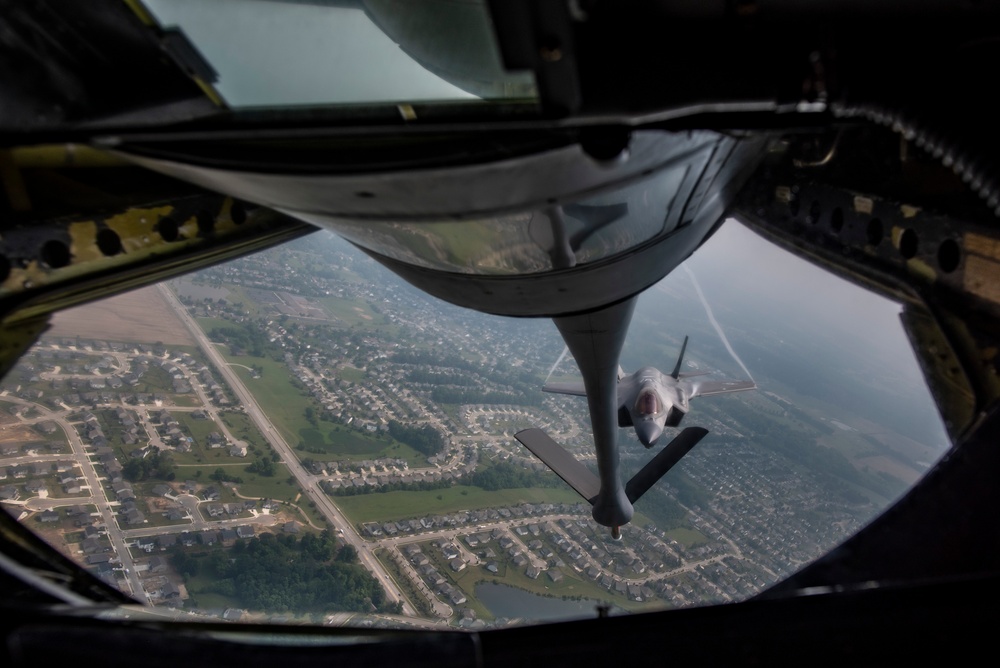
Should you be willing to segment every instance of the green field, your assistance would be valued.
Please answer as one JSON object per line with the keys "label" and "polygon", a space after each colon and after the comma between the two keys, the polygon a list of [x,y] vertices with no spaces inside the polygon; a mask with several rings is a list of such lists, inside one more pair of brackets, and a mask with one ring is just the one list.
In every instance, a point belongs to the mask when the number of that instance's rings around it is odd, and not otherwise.
{"label": "green field", "polygon": [[236,328],[242,327],[239,324],[229,320],[218,318],[204,317],[194,318],[198,324],[207,335],[215,328],[221,328],[225,327]]}
{"label": "green field", "polygon": [[[300,458],[309,457],[318,461],[357,461],[385,456],[404,460],[412,467],[426,466],[426,457],[409,446],[385,437],[384,441],[361,432],[336,424],[326,435],[314,428],[308,427],[301,429],[299,442],[303,447],[300,451]],[[319,424],[330,424],[320,421]]]}
{"label": "green field", "polygon": [[236,485],[238,493],[244,497],[259,498],[271,498],[286,501],[291,501],[302,491],[296,481],[288,482],[289,474],[287,467],[282,462],[276,466],[275,476],[266,477],[245,471],[239,475],[243,478],[244,482]]}
{"label": "green field", "polygon": [[184,431],[194,438],[197,445],[203,448],[207,449],[207,436],[212,432],[221,432],[218,426],[215,422],[209,419],[194,419],[189,412],[176,411],[170,414],[180,423],[183,432]]}
{"label": "green field", "polygon": [[674,540],[688,548],[705,543],[709,543],[709,539],[698,531],[690,528],[680,527],[667,531],[666,536]]}
{"label": "green field", "polygon": [[220,416],[235,438],[245,441],[250,446],[256,446],[260,452],[270,452],[270,446],[263,437],[260,432],[247,415],[234,411],[220,412]]}
{"label": "green field", "polygon": [[298,520],[307,523],[303,530],[311,530],[307,522],[311,520],[312,524],[320,528],[328,527],[327,521],[317,509],[313,503],[303,496],[296,501],[292,506],[285,506],[289,512],[293,512]]}
{"label": "green field", "polygon": [[243,308],[249,312],[251,316],[256,316],[261,315],[262,309],[260,309],[256,301],[247,295],[243,287],[227,284],[226,287],[229,292],[228,301],[232,304],[242,304]]}
{"label": "green field", "polygon": [[227,597],[221,594],[211,593],[207,591],[214,584],[211,576],[199,573],[196,577],[185,577],[185,584],[191,597],[196,603],[198,608],[205,610],[232,608],[239,608],[239,601],[234,598]]}
{"label": "green field", "polygon": [[376,314],[369,309],[367,305],[350,300],[337,297],[320,297],[315,300],[335,319],[335,324],[346,326],[363,325],[367,327],[375,325],[383,326],[386,320],[385,316]]}
{"label": "green field", "polygon": [[176,406],[187,407],[200,407],[202,404],[201,400],[194,394],[173,394],[170,398]]}
{"label": "green field", "polygon": [[348,365],[346,365],[336,370],[337,377],[347,381],[356,383],[365,380],[366,376],[366,372]]}
{"label": "green field", "polygon": [[[380,440],[335,423],[319,420],[313,425],[305,417],[305,409],[310,407],[318,412],[319,406],[298,384],[284,364],[271,359],[247,356],[231,357],[223,346],[219,347],[226,360],[247,366],[256,365],[264,370],[260,378],[253,378],[248,370],[239,365],[232,367],[255,398],[283,438],[294,447],[301,445],[300,456],[324,461],[345,459],[350,460],[375,458],[384,455],[401,458],[414,465],[425,463],[425,458],[407,446],[388,440]],[[322,452],[309,452],[310,448]]]}
{"label": "green field", "polygon": [[[305,407],[316,407],[315,402],[298,387],[284,363],[267,358],[261,358],[248,356],[232,357],[224,346],[218,347],[227,361],[248,366],[255,365],[262,368],[263,372],[260,378],[253,378],[248,370],[239,365],[232,368],[261,405],[270,420],[285,439],[294,444],[300,440],[298,434],[299,430],[310,426],[304,415]],[[321,427],[333,428],[333,424],[320,422]]]}
{"label": "green field", "polygon": [[178,466],[187,468],[193,466],[206,469],[208,473],[220,466],[245,466],[248,461],[230,456],[227,448],[205,449],[195,445],[189,453],[181,453],[175,452],[171,453],[174,461]]}
{"label": "green field", "polygon": [[576,503],[581,499],[573,490],[557,488],[510,489],[495,491],[487,491],[477,487],[460,485],[450,488],[427,491],[401,491],[332,497],[336,505],[355,523],[374,521],[380,522],[467,510],[502,507],[527,503]]}

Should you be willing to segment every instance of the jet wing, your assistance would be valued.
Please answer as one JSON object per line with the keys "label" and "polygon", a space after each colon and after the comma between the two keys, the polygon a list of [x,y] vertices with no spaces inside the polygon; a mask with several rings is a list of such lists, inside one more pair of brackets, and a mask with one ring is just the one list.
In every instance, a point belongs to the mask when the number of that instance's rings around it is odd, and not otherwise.
{"label": "jet wing", "polygon": [[571,454],[553,440],[542,430],[533,428],[524,430],[515,434],[515,438],[584,498],[590,503],[594,503],[601,489],[601,480],[588,469]]}
{"label": "jet wing", "polygon": [[558,382],[545,384],[542,389],[546,392],[572,395],[579,396],[586,396],[586,392],[583,381]]}
{"label": "jet wing", "polygon": [[689,398],[752,390],[757,388],[756,383],[751,380],[743,380],[739,381],[729,380],[702,380],[683,381],[679,384],[689,389]]}

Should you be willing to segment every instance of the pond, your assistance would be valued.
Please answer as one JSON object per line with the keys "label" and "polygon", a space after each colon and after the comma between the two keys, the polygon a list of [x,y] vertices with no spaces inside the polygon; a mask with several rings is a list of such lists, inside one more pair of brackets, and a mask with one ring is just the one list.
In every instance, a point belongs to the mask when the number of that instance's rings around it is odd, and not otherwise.
{"label": "pond", "polygon": [[597,617],[596,606],[604,603],[592,599],[572,600],[543,596],[505,585],[490,583],[480,583],[475,588],[475,596],[495,617],[522,618],[529,620],[549,621]]}

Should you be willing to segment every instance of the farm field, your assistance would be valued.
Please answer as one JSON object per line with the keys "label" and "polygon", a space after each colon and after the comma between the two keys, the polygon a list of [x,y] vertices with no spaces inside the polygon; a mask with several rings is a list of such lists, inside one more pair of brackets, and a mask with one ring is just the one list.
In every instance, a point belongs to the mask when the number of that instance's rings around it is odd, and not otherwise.
{"label": "farm field", "polygon": [[53,315],[51,328],[46,332],[46,336],[60,338],[92,338],[116,341],[130,341],[148,343],[161,342],[165,344],[195,346],[195,342],[172,308],[167,304],[158,288],[150,286],[90,304],[57,312]]}
{"label": "farm field", "polygon": [[459,485],[449,488],[426,491],[399,491],[334,497],[337,506],[355,523],[374,521],[380,522],[421,517],[434,514],[445,514],[457,511],[499,507],[527,503],[577,503],[581,498],[571,489],[549,488],[510,489],[494,491],[488,491],[472,486]]}

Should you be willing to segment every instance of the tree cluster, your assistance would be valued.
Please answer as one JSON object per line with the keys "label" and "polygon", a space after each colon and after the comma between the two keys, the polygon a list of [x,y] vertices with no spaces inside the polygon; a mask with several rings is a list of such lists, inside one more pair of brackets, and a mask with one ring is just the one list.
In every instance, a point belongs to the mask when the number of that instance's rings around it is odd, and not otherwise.
{"label": "tree cluster", "polygon": [[228,474],[223,468],[219,467],[213,473],[209,475],[209,479],[219,482],[228,482],[241,483],[244,481],[241,477]]}
{"label": "tree cluster", "polygon": [[175,479],[175,465],[169,452],[163,451],[156,451],[143,458],[132,458],[127,461],[122,470],[123,477],[130,482],[140,482],[148,480],[158,480],[171,481]]}
{"label": "tree cluster", "polygon": [[408,426],[394,420],[389,422],[389,433],[396,440],[403,443],[428,456],[432,456],[444,451],[444,440],[439,432],[428,424],[418,427]]}
{"label": "tree cluster", "polygon": [[276,471],[276,463],[269,457],[258,457],[255,461],[246,467],[247,472],[256,473],[265,477],[271,477],[275,475]]}
{"label": "tree cluster", "polygon": [[381,485],[365,485],[360,487],[350,486],[335,488],[326,488],[327,492],[334,496],[351,496],[398,491],[431,491],[451,487],[453,482],[444,480],[438,481],[419,481],[411,483],[389,483]]}
{"label": "tree cluster", "polygon": [[311,612],[349,611],[370,612],[374,610],[395,611],[396,607],[389,603],[381,586],[357,561],[357,555],[353,548],[339,547],[328,531],[319,536],[308,534],[298,541],[294,537],[265,534],[247,543],[237,543],[230,552],[215,551],[205,564],[213,577],[210,591],[238,599],[241,605],[250,609],[281,612],[293,610]]}
{"label": "tree cluster", "polygon": [[270,343],[266,332],[261,328],[214,327],[209,334],[210,338],[214,340],[224,340],[232,347],[244,349],[249,355],[256,357],[264,357],[266,350]]}
{"label": "tree cluster", "polygon": [[546,472],[532,471],[507,462],[501,462],[488,468],[478,470],[471,475],[471,483],[476,486],[488,491],[494,491],[504,489],[510,489],[544,487],[555,487],[562,483],[557,477]]}
{"label": "tree cluster", "polygon": [[432,371],[421,369],[413,369],[407,375],[407,379],[410,383],[421,384],[468,386],[476,385],[479,381],[471,375],[466,374]]}

